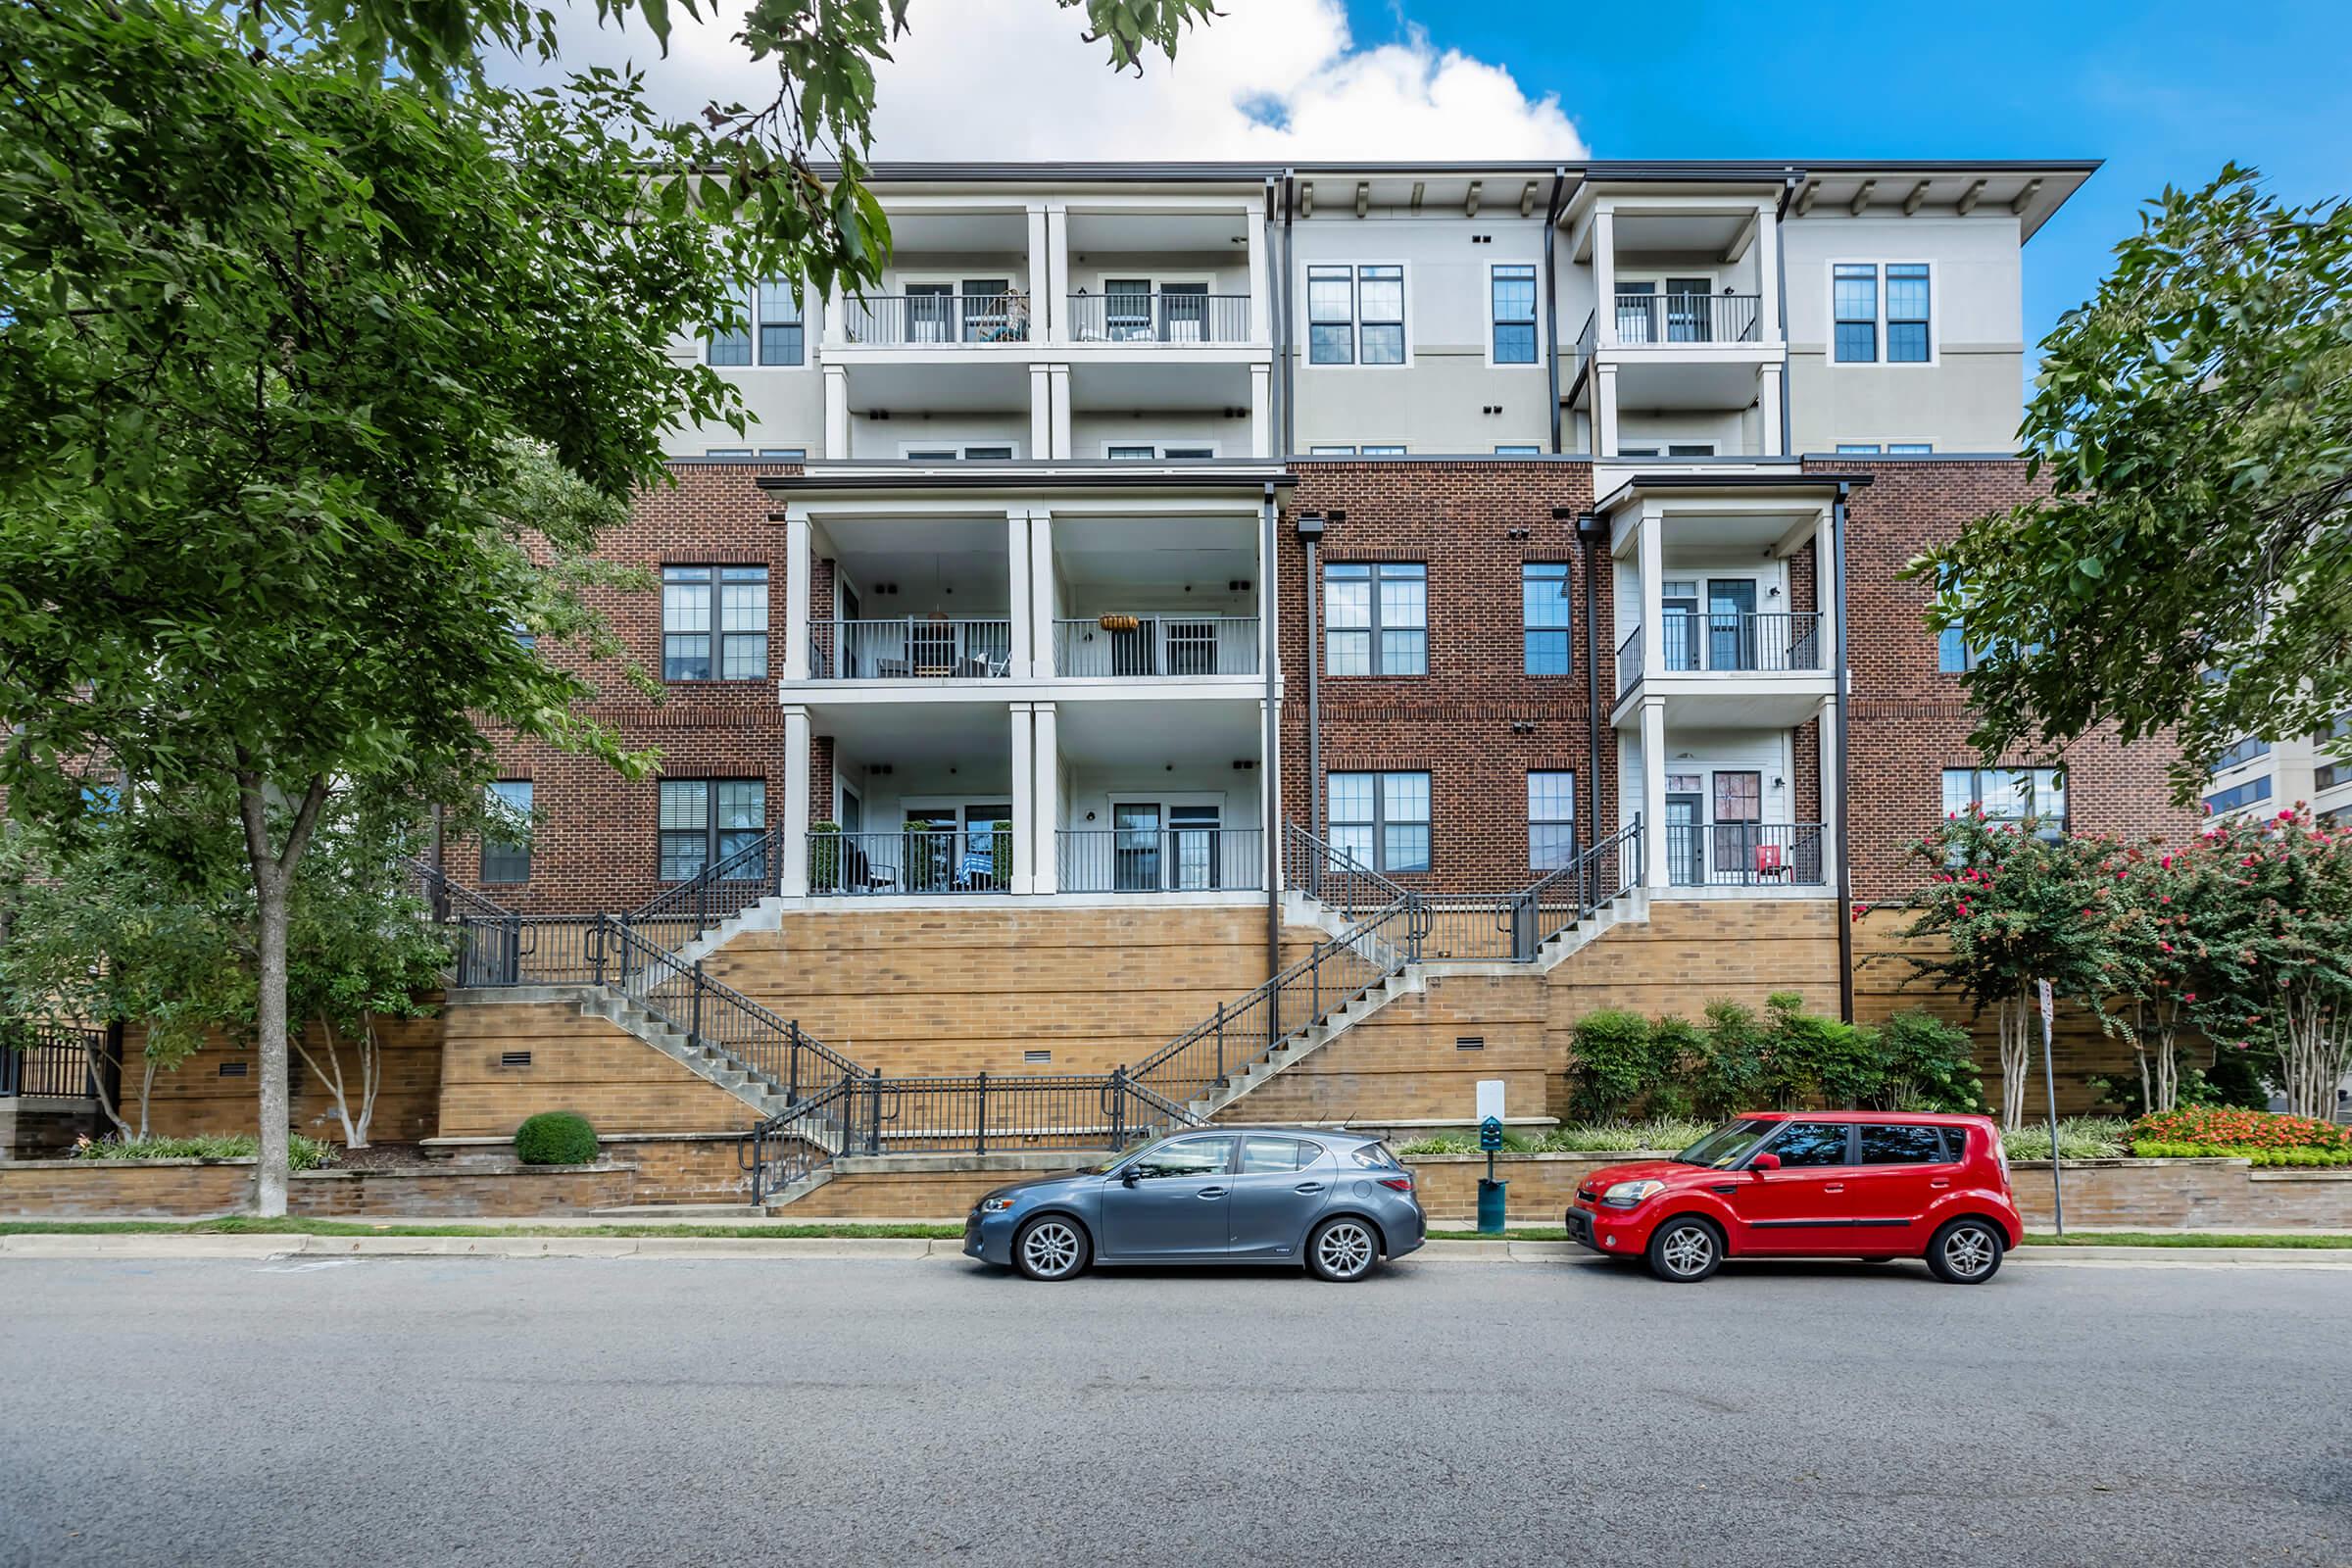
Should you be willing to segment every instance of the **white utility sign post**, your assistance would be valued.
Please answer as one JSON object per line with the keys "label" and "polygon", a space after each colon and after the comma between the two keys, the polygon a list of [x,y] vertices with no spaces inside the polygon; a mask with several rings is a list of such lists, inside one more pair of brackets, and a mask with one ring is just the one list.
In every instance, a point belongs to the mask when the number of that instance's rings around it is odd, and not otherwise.
{"label": "white utility sign post", "polygon": [[1479,1182],[1477,1200],[1477,1228],[1481,1233],[1499,1234],[1505,1227],[1504,1184],[1494,1180],[1494,1154],[1501,1149],[1505,1101],[1505,1083],[1499,1080],[1484,1080],[1476,1082],[1476,1103],[1481,1148],[1487,1154],[1487,1175]]}
{"label": "white utility sign post", "polygon": [[2064,1236],[2062,1183],[2052,1047],[2052,1030],[2054,1010],[2053,992],[2049,980],[2037,980],[2039,1009],[2044,1054],[2044,1073],[2048,1122],[2050,1135],[2054,1220],[2057,1235]]}

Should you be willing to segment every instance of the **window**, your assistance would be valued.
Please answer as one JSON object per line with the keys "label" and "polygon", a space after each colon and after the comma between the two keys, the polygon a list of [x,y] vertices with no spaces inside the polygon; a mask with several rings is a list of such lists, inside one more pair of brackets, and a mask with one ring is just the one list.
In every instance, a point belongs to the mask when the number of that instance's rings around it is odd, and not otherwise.
{"label": "window", "polygon": [[1930,359],[1930,270],[1926,264],[1890,264],[1886,270],[1886,346],[1888,363],[1927,363]]}
{"label": "window", "polygon": [[487,787],[485,805],[495,828],[486,830],[481,843],[480,877],[483,882],[514,883],[528,880],[530,860],[529,833],[532,811],[532,783],[527,780],[496,781]]}
{"label": "window", "polygon": [[1236,1139],[1231,1134],[1178,1139],[1159,1145],[1139,1155],[1127,1168],[1141,1180],[1210,1176],[1226,1171],[1231,1162]]}
{"label": "window", "polygon": [[1250,1135],[1243,1138],[1241,1174],[1274,1174],[1292,1172],[1313,1164],[1321,1155],[1321,1146],[1303,1141],[1278,1137]]}
{"label": "window", "polygon": [[1009,460],[1015,456],[1015,449],[1009,445],[922,446],[910,445],[902,448],[902,457],[907,461],[936,462]]}
{"label": "window", "polygon": [[1856,1130],[1860,1164],[1868,1165],[1928,1164],[1944,1162],[1942,1140],[1936,1127],[1925,1125],[1862,1125]]}
{"label": "window", "polygon": [[2234,767],[2268,755],[2272,748],[2267,741],[2247,737],[2227,750],[2216,759],[2213,769],[2218,772]]}
{"label": "window", "polygon": [[1943,809],[1947,816],[1963,815],[1982,808],[1987,822],[2021,824],[2029,817],[2037,820],[2041,837],[2054,838],[2065,833],[2067,816],[2066,787],[2063,769],[2043,767],[2019,769],[1947,768],[1942,774]]}
{"label": "window", "polygon": [[1814,1168],[1845,1165],[1846,1159],[1848,1126],[1841,1123],[1798,1123],[1786,1124],[1780,1136],[1768,1146],[1767,1152],[1777,1155],[1784,1168]]}
{"label": "window", "polygon": [[2334,749],[2336,743],[2352,736],[2352,712],[2338,717],[2333,723],[2315,732],[2311,740],[2321,756],[2314,777],[2314,792],[2329,789],[2352,778],[2352,759]]}
{"label": "window", "polygon": [[1313,365],[1400,365],[1404,363],[1404,313],[1402,268],[1395,265],[1327,265],[1308,268],[1308,362]]}
{"label": "window", "polygon": [[714,328],[708,342],[707,363],[713,367],[749,367],[752,363],[752,337],[749,329],[731,328]]}
{"label": "window", "polygon": [[[685,881],[701,873],[707,866],[758,845],[764,833],[764,782],[760,780],[663,780],[660,781],[658,824],[659,875],[662,881]],[[746,881],[765,877],[765,865],[754,863],[737,868]]]}
{"label": "window", "polygon": [[1523,645],[1523,672],[1532,676],[1569,675],[1572,671],[1572,613],[1569,569],[1567,564],[1528,563],[1522,564]]}
{"label": "window", "polygon": [[2268,774],[2206,797],[2203,804],[2210,812],[2220,813],[2239,808],[2271,799],[2273,792],[2273,780]]}
{"label": "window", "polygon": [[1536,268],[1530,265],[1494,266],[1491,274],[1492,340],[1493,358],[1496,365],[1534,365],[1537,360],[1537,310]]}
{"label": "window", "polygon": [[674,681],[765,678],[767,669],[768,569],[764,566],[664,566],[663,571],[663,679]]}
{"label": "window", "polygon": [[1329,817],[1332,844],[1373,869],[1385,872],[1425,871],[1430,868],[1431,847],[1430,818],[1431,775],[1425,771],[1397,772],[1337,772],[1328,776]]}
{"label": "window", "polygon": [[1717,455],[1714,442],[1680,442],[1667,444],[1662,447],[1657,444],[1628,446],[1621,444],[1616,455],[1620,457],[1670,458],[1702,458]]}
{"label": "window", "polygon": [[1113,460],[1136,461],[1151,461],[1156,457],[1156,449],[1150,444],[1128,445],[1113,444],[1106,448],[1106,458]]}
{"label": "window", "polygon": [[1310,456],[1321,457],[1351,457],[1356,455],[1356,448],[1351,445],[1316,445],[1310,448]]}
{"label": "window", "polygon": [[1202,444],[1161,445],[1140,443],[1107,443],[1104,450],[1106,459],[1117,461],[1141,461],[1214,458],[1214,446]]}
{"label": "window", "polygon": [[753,455],[752,449],[736,448],[727,448],[723,449],[708,449],[706,456],[715,459],[750,459]]}
{"label": "window", "polygon": [[805,328],[802,305],[796,288],[784,279],[760,282],[756,291],[760,364],[763,366],[802,366],[805,362]]}
{"label": "window", "polygon": [[1531,771],[1527,776],[1530,868],[1542,872],[1567,865],[1576,854],[1575,815],[1575,774],[1571,771]]}
{"label": "window", "polygon": [[1888,455],[1901,456],[1931,455],[1934,447],[1929,443],[1888,443],[1886,449]]}
{"label": "window", "polygon": [[1358,449],[1360,455],[1366,457],[1380,457],[1404,456],[1407,448],[1402,444],[1365,444]]}
{"label": "window", "polygon": [[1878,359],[1877,335],[1878,316],[1878,274],[1875,265],[1838,264],[1833,270],[1834,335],[1834,360],[1839,363],[1875,363]]}
{"label": "window", "polygon": [[795,447],[791,448],[760,448],[757,456],[765,460],[796,461],[805,461],[807,456],[806,448]]}
{"label": "window", "polygon": [[1495,456],[1512,457],[1534,457],[1542,455],[1542,449],[1539,445],[1527,444],[1496,445],[1494,450]]}
{"label": "window", "polygon": [[1975,669],[1987,651],[1967,641],[1965,626],[1948,626],[1937,633],[1937,650],[1938,671],[1944,673],[1962,673]]}
{"label": "window", "polygon": [[1842,455],[1879,455],[1882,451],[1881,446],[1875,443],[1838,443],[1836,448],[1837,453]]}
{"label": "window", "polygon": [[1376,564],[1333,564],[1325,567],[1326,671],[1332,675],[1423,675],[1427,671],[1426,567],[1418,564],[1380,563]]}

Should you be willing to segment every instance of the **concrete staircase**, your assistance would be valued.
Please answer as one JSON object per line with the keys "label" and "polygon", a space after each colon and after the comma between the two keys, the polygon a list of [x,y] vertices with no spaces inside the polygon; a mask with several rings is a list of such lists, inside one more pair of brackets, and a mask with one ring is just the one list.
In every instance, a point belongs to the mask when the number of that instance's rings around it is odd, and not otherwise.
{"label": "concrete staircase", "polygon": [[782,1084],[710,1042],[697,1043],[634,998],[607,988],[585,990],[578,1003],[583,1015],[605,1018],[717,1088],[721,1088],[764,1119],[790,1110],[794,1103]]}

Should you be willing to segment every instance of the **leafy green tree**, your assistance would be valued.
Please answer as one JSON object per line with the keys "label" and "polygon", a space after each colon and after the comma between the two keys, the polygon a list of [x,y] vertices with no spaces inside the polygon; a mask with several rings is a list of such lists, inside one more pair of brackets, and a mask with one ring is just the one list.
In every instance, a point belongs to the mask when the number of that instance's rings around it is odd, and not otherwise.
{"label": "leafy green tree", "polygon": [[1963,678],[1982,718],[1975,740],[1991,756],[2025,743],[2058,746],[2111,722],[2126,741],[2177,734],[2181,752],[2173,779],[2183,800],[2201,788],[2216,757],[2243,737],[2316,733],[2352,703],[2352,207],[2341,200],[2295,208],[2262,190],[2255,172],[2231,166],[2200,191],[2167,190],[2144,211],[2139,230],[2115,247],[2116,266],[2093,299],[2066,315],[2042,345],[2040,374],[2020,434],[2046,494],[1978,522],[1914,564],[1939,587],[1931,623],[1964,630],[1986,657]]}

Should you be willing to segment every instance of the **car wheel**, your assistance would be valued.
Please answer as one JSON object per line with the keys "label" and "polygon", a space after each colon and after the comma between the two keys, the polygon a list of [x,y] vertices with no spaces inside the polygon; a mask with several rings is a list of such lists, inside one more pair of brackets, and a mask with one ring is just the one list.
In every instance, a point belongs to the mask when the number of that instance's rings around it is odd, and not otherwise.
{"label": "car wheel", "polygon": [[1929,1245],[1925,1260],[1938,1279],[1952,1284],[1980,1284],[1991,1278],[1999,1268],[2005,1249],[2004,1234],[1989,1221],[1972,1216],[1951,1221],[1936,1232]]}
{"label": "car wheel", "polygon": [[1309,1268],[1321,1279],[1334,1282],[1354,1282],[1369,1273],[1379,1257],[1380,1246],[1377,1234],[1367,1222],[1348,1216],[1340,1216],[1318,1226],[1308,1241],[1306,1260]]}
{"label": "car wheel", "polygon": [[1068,1279],[1082,1272],[1090,1259],[1091,1246],[1083,1229],[1074,1221],[1059,1215],[1045,1215],[1027,1222],[1016,1235],[1012,1250],[1013,1261],[1019,1272],[1029,1279],[1049,1282]]}
{"label": "car wheel", "polygon": [[1676,1283],[1694,1283],[1708,1278],[1719,1268],[1725,1252],[1722,1238],[1711,1224],[1691,1216],[1665,1221],[1653,1233],[1645,1254],[1650,1270],[1658,1279]]}

